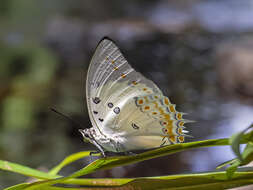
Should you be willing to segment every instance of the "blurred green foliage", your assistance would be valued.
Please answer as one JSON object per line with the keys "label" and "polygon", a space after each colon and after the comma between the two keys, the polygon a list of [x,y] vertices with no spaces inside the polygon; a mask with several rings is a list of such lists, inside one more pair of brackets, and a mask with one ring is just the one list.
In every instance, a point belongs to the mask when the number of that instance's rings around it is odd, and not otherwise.
{"label": "blurred green foliage", "polygon": [[36,114],[41,108],[42,104],[38,104],[38,101],[46,101],[49,97],[52,84],[57,66],[57,60],[46,49],[38,47],[23,47],[23,48],[12,50],[14,49],[9,50],[8,54],[5,54],[4,64],[1,64],[6,68],[1,68],[1,72],[6,75],[4,76],[5,80],[8,80],[8,86],[3,86],[8,88],[8,96],[2,100],[2,120],[3,124],[2,126],[5,130],[18,129],[22,129],[29,128],[34,126],[36,121],[34,119]]}

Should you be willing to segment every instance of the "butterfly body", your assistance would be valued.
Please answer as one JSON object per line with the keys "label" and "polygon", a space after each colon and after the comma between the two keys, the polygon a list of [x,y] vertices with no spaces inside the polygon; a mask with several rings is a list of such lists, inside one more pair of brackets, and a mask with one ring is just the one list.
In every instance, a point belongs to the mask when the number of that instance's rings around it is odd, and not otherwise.
{"label": "butterfly body", "polygon": [[86,89],[87,102],[89,114],[93,127],[89,129],[80,130],[84,137],[86,139],[98,147],[101,152],[107,151],[118,152],[123,152],[135,150],[155,148],[184,141],[185,131],[183,125],[188,121],[182,118],[183,113],[175,111],[175,105],[170,103],[169,99],[163,95],[159,88],[151,81],[147,79],[142,75],[134,70],[128,63],[116,45],[109,38],[104,38],[99,44],[91,61],[87,76]]}

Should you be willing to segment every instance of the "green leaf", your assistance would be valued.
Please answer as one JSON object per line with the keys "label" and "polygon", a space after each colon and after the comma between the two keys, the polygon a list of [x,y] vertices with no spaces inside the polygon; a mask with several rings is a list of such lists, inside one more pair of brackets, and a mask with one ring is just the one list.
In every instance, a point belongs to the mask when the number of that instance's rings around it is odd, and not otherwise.
{"label": "green leaf", "polygon": [[[238,158],[238,160],[239,158],[242,162],[243,160],[240,150],[240,143],[243,138],[244,136],[245,138],[245,135],[246,131],[247,131],[252,128],[253,128],[253,125],[250,126],[244,130],[231,136],[229,140],[229,142],[231,145],[231,147],[233,151]],[[251,134],[250,132],[249,134]],[[247,137],[249,137],[248,135]]]}
{"label": "green leaf", "polygon": [[242,165],[245,165],[249,163],[253,160],[253,146],[252,142],[249,142],[246,146],[244,150],[243,151],[242,156],[243,160]]}
{"label": "green leaf", "polygon": [[[157,190],[164,189],[173,190],[177,189],[184,190],[201,190],[206,189],[204,190],[213,189],[213,190],[220,189],[224,189],[236,187],[244,185],[253,184],[252,176],[253,178],[253,172],[235,172],[234,177],[230,179],[227,178],[226,172],[222,172],[214,172],[194,174],[174,175],[155,177],[150,177],[123,179],[93,179],[93,183],[90,185],[86,185],[88,189],[94,189],[99,190],[111,188],[122,189],[122,190],[127,189],[140,189],[151,190],[155,189]],[[44,189],[48,188],[48,186],[44,186],[37,189]],[[30,187],[36,183],[35,181]],[[86,189],[85,187],[80,189]]]}
{"label": "green leaf", "polygon": [[[228,178],[231,178],[238,167],[249,163],[249,162],[253,160],[253,150],[252,137],[253,133],[252,131],[247,133],[246,133],[249,129],[253,128],[253,123],[252,125],[242,131],[231,136],[231,137],[229,140],[229,142],[233,151],[237,157],[237,158],[226,162],[218,166],[216,169],[219,169],[228,165],[231,165],[226,169]],[[242,140],[246,140],[246,142],[247,144],[242,153],[241,153],[240,149],[240,145]]]}
{"label": "green leaf", "polygon": [[226,173],[224,172],[213,172],[209,173],[198,174],[184,175],[180,175],[160,177],[148,179],[149,178],[143,179],[139,178],[132,181],[121,187],[135,187],[132,189],[166,189],[170,190],[174,189],[187,190],[201,190],[206,189],[204,190],[213,189],[213,190],[220,189],[225,189],[239,186],[252,183],[252,181],[250,177],[253,173],[243,180],[240,179],[241,175],[237,175],[234,179],[228,180],[227,181]]}
{"label": "green leaf", "polygon": [[238,159],[242,160],[242,158],[240,150],[240,141],[244,134],[243,130],[242,132],[237,133],[231,136],[229,140],[229,142],[231,145],[232,150],[238,158]]}
{"label": "green leaf", "polygon": [[[122,179],[77,179],[74,178],[77,177],[97,171],[97,170],[108,169],[119,166],[140,162],[145,160],[167,155],[186,150],[194,148],[204,147],[217,146],[229,145],[228,139],[217,139],[213,140],[209,140],[201,141],[179,144],[168,146],[145,152],[141,154],[130,156],[110,157],[98,159],[84,168],[76,172],[71,175],[66,177],[62,177],[58,175],[52,175],[53,172],[50,174],[36,170],[32,169],[28,167],[4,161],[0,161],[0,168],[6,170],[41,179],[47,179],[47,180],[35,182],[27,186],[26,189],[34,189],[45,188],[51,185],[58,183],[75,184],[79,185],[92,186],[113,186],[124,185],[133,181],[141,178],[130,179],[126,178]],[[58,171],[62,167],[83,156],[86,156],[86,153],[82,152],[81,154],[77,153],[68,157],[51,171]],[[185,175],[176,175],[174,181],[178,178],[185,177]],[[153,178],[148,178],[148,180],[153,179],[152,183],[156,181],[158,177]],[[241,144],[247,142],[247,139],[242,138]],[[189,174],[187,178],[193,175],[196,176],[196,174]],[[213,175],[212,178],[216,178]],[[205,175],[204,173],[200,175]]]}
{"label": "green leaf", "polygon": [[[38,190],[67,190],[65,189],[70,190],[80,190],[80,188],[69,188],[59,187],[45,186],[46,187],[42,187]],[[28,185],[27,183],[22,183],[24,184],[20,184],[7,188],[3,189],[5,190],[24,190],[26,189]],[[84,189],[83,187],[82,189]]]}
{"label": "green leaf", "polygon": [[24,166],[14,163],[6,161],[0,160],[0,169],[17,173],[22,174],[26,176],[42,179],[53,179],[59,177],[61,176],[59,176],[51,175],[47,173]]}
{"label": "green leaf", "polygon": [[83,151],[85,152],[81,152],[75,153],[65,158],[60,164],[56,166],[51,170],[50,170],[49,174],[54,175],[55,175],[65,166],[75,161],[85,157],[89,156],[91,151]]}
{"label": "green leaf", "polygon": [[[23,175],[39,179],[52,179],[61,177],[63,176],[49,174],[45,172],[40,171],[35,169],[29,168],[29,167],[14,163],[0,160],[0,169],[13,172],[16,173],[23,174]],[[86,185],[90,185],[95,184],[104,186],[109,183],[107,179],[87,179],[81,178],[83,179],[76,179],[72,178],[68,180],[63,182],[63,183],[67,184]],[[113,182],[113,184],[118,185],[128,182],[130,180],[124,179],[123,179]],[[15,189],[17,187],[16,186],[20,188],[24,185],[20,184],[12,187]],[[29,184],[27,184],[23,186],[27,186]],[[109,180],[112,181],[114,180]],[[21,187],[18,186],[20,185]],[[120,184],[119,182],[120,180]]]}
{"label": "green leaf", "polygon": [[229,166],[226,170],[226,172],[228,179],[231,179],[234,174],[236,171],[238,167],[239,165],[240,167],[241,161],[238,159],[237,159],[230,165],[232,166]]}
{"label": "green leaf", "polygon": [[230,160],[218,165],[216,168],[218,170],[228,165],[231,165],[239,159],[236,158],[231,160]]}
{"label": "green leaf", "polygon": [[6,190],[22,190],[26,188],[29,184],[30,183],[24,183],[16,185],[3,189]]}
{"label": "green leaf", "polygon": [[177,144],[159,148],[154,150],[148,151],[145,152],[137,155],[130,156],[108,157],[99,159],[93,162],[84,168],[66,177],[40,182],[38,182],[32,185],[27,189],[35,189],[45,185],[52,185],[57,183],[61,183],[71,178],[74,178],[92,173],[99,170],[105,169],[109,169],[114,167],[126,165],[139,162],[150,159],[172,154],[186,150],[202,147],[217,146],[225,145],[229,145],[228,140],[229,139],[213,139],[215,140],[210,139],[212,140],[207,140],[187,143]]}
{"label": "green leaf", "polygon": [[52,179],[57,178],[62,176],[56,175],[61,168],[77,160],[87,156],[90,154],[90,151],[85,151],[83,152],[79,152],[71,155],[65,158],[60,164],[55,167],[48,173],[44,172],[34,169],[18,164],[6,161],[0,160],[0,169],[13,172],[22,174],[26,176],[33,177],[39,179]]}

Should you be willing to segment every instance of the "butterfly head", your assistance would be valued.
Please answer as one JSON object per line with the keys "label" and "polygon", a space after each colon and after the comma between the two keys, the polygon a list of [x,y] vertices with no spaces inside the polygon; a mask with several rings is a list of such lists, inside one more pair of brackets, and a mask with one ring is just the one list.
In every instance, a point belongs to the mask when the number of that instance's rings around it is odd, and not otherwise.
{"label": "butterfly head", "polygon": [[94,133],[95,131],[90,129],[90,128],[86,129],[79,129],[79,131],[82,135],[83,136],[83,140],[84,142],[88,142],[92,143],[92,139],[94,139]]}

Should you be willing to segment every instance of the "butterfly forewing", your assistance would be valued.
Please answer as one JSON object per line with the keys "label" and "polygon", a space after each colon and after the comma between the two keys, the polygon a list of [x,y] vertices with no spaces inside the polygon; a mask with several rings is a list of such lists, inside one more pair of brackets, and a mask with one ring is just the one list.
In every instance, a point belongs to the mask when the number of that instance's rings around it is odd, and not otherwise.
{"label": "butterfly forewing", "polygon": [[[155,92],[161,93],[158,87],[151,81],[147,79],[142,75],[134,70],[128,63],[122,54],[117,46],[108,38],[104,38],[98,45],[92,58],[88,71],[86,85],[86,94],[88,107],[91,120],[94,120],[91,122],[100,128],[101,123],[98,124],[96,120],[97,114],[94,118],[94,111],[99,112],[96,110],[100,110],[99,114],[102,120],[108,110],[105,103],[110,103],[110,101],[116,102],[126,102],[126,98],[130,99],[131,98],[142,94],[144,92],[139,92],[135,90],[129,88],[138,84],[143,83],[151,88]],[[95,97],[98,103],[94,103]],[[123,94],[127,94],[127,96],[123,96]]]}

